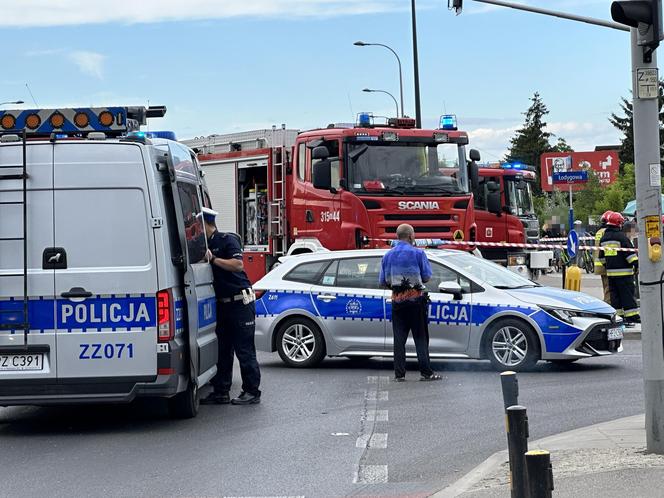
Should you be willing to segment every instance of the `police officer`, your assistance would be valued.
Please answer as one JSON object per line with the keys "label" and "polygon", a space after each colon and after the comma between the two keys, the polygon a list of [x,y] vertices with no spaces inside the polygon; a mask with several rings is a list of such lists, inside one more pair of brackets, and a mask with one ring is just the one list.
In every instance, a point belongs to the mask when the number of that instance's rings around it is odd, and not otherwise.
{"label": "police officer", "polygon": [[[607,304],[611,304],[609,285],[608,279],[604,265],[601,251],[598,249],[593,251],[594,267],[594,273],[601,276],[601,279],[603,291],[603,299]],[[606,230],[608,215],[612,213],[612,211],[607,211],[602,214],[600,221],[600,227],[595,234],[594,241],[594,246],[599,247],[602,238]]]}
{"label": "police officer", "polygon": [[609,283],[611,299],[611,304],[625,320],[628,323],[640,323],[639,309],[635,296],[634,270],[638,268],[638,257],[636,252],[622,251],[617,249],[633,249],[632,243],[622,230],[625,219],[620,213],[612,212],[607,217],[607,226],[599,244],[604,253],[601,259],[604,264]]}
{"label": "police officer", "polygon": [[423,284],[432,277],[432,269],[424,251],[413,246],[415,240],[413,227],[407,224],[397,226],[396,234],[398,239],[396,246],[385,254],[381,263],[381,270],[379,279],[381,286],[390,288],[392,292],[392,321],[394,340],[394,356],[395,382],[405,381],[406,369],[406,356],[405,347],[408,336],[411,331],[414,339],[421,376],[420,380],[429,381],[442,380],[441,376],[434,373],[430,366],[428,322],[428,298],[425,293]]}
{"label": "police officer", "polygon": [[[201,404],[224,404],[245,405],[259,403],[261,394],[259,387],[261,377],[254,344],[255,328],[255,297],[249,280],[243,268],[242,251],[239,237],[232,233],[220,233],[215,226],[216,211],[203,207],[203,213],[209,250],[206,256],[213,268],[215,293],[217,300],[217,325],[216,332],[219,346],[218,371],[211,381],[214,391],[207,397],[201,400]],[[232,382],[234,354],[238,358],[242,380],[242,392],[238,397],[231,400],[229,394]]]}

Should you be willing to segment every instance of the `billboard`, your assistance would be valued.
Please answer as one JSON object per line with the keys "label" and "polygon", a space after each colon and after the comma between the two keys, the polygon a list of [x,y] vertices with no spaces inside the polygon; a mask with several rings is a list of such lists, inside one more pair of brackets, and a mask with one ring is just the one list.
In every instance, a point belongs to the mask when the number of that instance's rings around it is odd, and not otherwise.
{"label": "billboard", "polygon": [[[583,152],[573,152],[569,153],[561,152],[546,153],[541,156],[541,173],[540,178],[542,190],[550,193],[554,188],[554,173],[562,173],[578,171],[594,171],[602,185],[608,185],[617,179],[619,172],[619,152],[615,150],[607,150],[603,151]],[[582,184],[572,184],[572,191],[581,190],[586,187]],[[560,190],[568,190],[567,185],[556,185]]]}

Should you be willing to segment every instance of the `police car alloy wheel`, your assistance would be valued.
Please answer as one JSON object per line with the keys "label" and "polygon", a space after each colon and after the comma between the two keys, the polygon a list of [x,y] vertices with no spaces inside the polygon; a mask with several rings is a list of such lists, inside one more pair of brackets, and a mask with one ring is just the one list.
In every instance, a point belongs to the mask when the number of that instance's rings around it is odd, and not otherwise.
{"label": "police car alloy wheel", "polygon": [[538,361],[540,354],[537,338],[527,325],[518,320],[508,319],[501,319],[493,325],[488,335],[486,343],[486,353],[495,368],[502,371],[509,370],[525,370],[533,367]]}
{"label": "police car alloy wheel", "polygon": [[277,349],[282,361],[288,365],[294,367],[300,367],[304,368],[314,366],[318,364],[324,359],[325,353],[325,344],[323,336],[318,326],[308,319],[303,317],[295,317],[287,320],[280,326],[276,336],[277,344]]}

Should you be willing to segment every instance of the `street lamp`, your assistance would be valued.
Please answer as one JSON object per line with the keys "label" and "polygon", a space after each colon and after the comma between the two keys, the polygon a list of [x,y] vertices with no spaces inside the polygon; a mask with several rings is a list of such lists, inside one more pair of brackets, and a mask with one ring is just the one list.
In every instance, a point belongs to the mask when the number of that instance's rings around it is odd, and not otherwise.
{"label": "street lamp", "polygon": [[16,104],[17,105],[22,104],[25,102],[21,100],[16,100],[18,101],[13,101],[1,102],[0,105],[5,105],[12,104],[12,105]]}
{"label": "street lamp", "polygon": [[[405,116],[404,115],[404,108],[403,87],[402,68],[400,59],[397,53],[390,47],[386,45],[378,43],[369,43],[361,41],[357,41],[353,44],[360,47],[369,46],[379,46],[387,49],[393,53],[397,60],[398,64],[399,73],[400,95],[401,117]],[[398,107],[397,109],[397,117],[399,117]]]}
{"label": "street lamp", "polygon": [[397,101],[395,97],[389,92],[384,90],[364,88],[362,91],[364,92],[371,93],[383,93],[388,95],[393,99],[395,106],[395,107],[397,114],[397,118],[399,115],[399,109]]}

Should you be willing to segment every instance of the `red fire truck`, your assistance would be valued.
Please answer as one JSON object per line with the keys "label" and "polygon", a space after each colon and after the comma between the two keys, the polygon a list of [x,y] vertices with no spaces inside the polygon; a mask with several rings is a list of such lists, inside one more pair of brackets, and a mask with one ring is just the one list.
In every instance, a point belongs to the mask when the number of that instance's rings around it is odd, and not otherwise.
{"label": "red fire truck", "polygon": [[478,151],[470,150],[466,160],[467,133],[458,130],[450,119],[442,120],[441,129],[430,130],[416,129],[414,120],[407,118],[379,118],[363,112],[355,125],[338,125],[299,133],[285,128],[197,138],[183,142],[196,150],[205,175],[213,208],[219,212],[219,230],[237,232],[245,243],[245,267],[252,281],[256,281],[268,271],[280,256],[314,251],[385,247],[394,239],[397,225],[407,222],[414,227],[418,238],[452,240],[474,242],[476,235],[472,196],[469,186],[477,183]]}
{"label": "red fire truck", "polygon": [[[536,175],[533,167],[519,163],[501,163],[480,166],[479,171],[479,180],[474,192],[475,219],[477,226],[477,242],[513,243],[520,244],[526,243],[535,244],[539,242],[540,228],[539,221],[535,214],[532,197],[532,186],[536,180]],[[516,247],[484,247],[480,247],[483,257],[496,261],[519,273],[535,277],[543,270],[549,268],[553,251],[532,251]]]}

